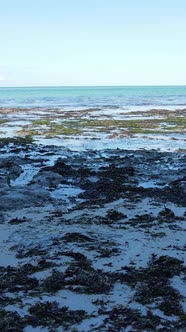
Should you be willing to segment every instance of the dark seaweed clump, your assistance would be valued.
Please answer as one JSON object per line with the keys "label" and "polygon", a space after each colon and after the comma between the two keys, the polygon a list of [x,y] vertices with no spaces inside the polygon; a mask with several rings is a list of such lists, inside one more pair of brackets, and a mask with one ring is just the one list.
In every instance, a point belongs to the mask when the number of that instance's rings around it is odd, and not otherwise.
{"label": "dark seaweed clump", "polygon": [[29,325],[36,328],[40,326],[44,327],[48,327],[50,331],[58,327],[62,327],[66,329],[71,326],[82,321],[83,319],[87,318],[87,313],[83,310],[69,310],[68,307],[59,307],[59,303],[55,302],[50,302],[38,303],[34,305],[29,308],[29,315],[22,317],[16,312],[8,312],[4,310],[0,310],[0,331],[5,332],[23,332],[25,327]]}
{"label": "dark seaweed clump", "polygon": [[60,272],[61,271],[54,270],[52,274],[44,281],[43,286],[46,291],[50,292],[54,292],[61,289],[67,288],[75,291],[80,293],[93,294],[101,294],[108,293],[112,289],[113,285],[112,275],[101,270],[97,270],[93,268],[89,260],[87,260],[85,256],[79,253],[70,252],[65,254],[72,257],[76,259],[76,261],[71,263],[64,273]]}
{"label": "dark seaweed clump", "polygon": [[[29,313],[33,316],[29,317],[28,318],[28,323],[30,320],[30,322],[33,327],[37,327],[39,322],[39,325],[44,326],[55,327],[62,326],[66,328],[79,322],[86,318],[87,314],[84,310],[69,310],[68,307],[59,307],[59,304],[55,301],[53,302],[37,303],[29,309]],[[35,324],[34,322],[35,319]]]}

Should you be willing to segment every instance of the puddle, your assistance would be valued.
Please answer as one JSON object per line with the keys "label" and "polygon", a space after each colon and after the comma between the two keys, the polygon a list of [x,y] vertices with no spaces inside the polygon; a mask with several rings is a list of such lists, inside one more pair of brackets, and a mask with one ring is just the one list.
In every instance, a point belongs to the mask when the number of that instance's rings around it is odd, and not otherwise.
{"label": "puddle", "polygon": [[28,184],[38,172],[38,167],[34,167],[33,165],[21,165],[23,172],[15,181],[11,180],[11,186],[23,186]]}
{"label": "puddle", "polygon": [[57,198],[61,199],[62,197],[64,200],[65,196],[67,200],[68,196],[69,198],[76,197],[81,193],[84,191],[80,189],[70,185],[63,185],[57,188],[57,189],[52,191],[51,194],[51,195],[53,198]]}
{"label": "puddle", "polygon": [[142,187],[146,189],[149,188],[163,188],[167,186],[167,184],[162,185],[158,185],[156,182],[152,181],[146,181],[142,182],[139,182],[138,185],[140,187]]}

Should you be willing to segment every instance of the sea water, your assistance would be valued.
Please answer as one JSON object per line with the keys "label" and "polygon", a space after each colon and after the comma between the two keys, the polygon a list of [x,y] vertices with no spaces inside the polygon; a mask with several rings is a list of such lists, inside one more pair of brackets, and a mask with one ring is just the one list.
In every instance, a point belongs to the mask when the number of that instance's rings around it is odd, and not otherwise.
{"label": "sea water", "polygon": [[113,86],[105,87],[100,87],[15,87],[0,88],[0,107],[19,107],[23,108],[26,107],[30,108],[34,107],[55,108],[72,109],[91,108],[110,109],[113,113],[114,109],[130,110],[135,109],[145,110],[153,108],[174,109],[186,107],[186,86]]}

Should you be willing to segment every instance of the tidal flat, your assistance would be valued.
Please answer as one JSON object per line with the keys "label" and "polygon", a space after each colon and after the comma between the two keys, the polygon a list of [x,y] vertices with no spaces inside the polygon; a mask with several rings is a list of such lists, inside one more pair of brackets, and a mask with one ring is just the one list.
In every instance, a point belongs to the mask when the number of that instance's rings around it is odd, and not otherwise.
{"label": "tidal flat", "polygon": [[144,147],[159,148],[167,150],[172,149],[184,149],[185,143],[186,121],[186,109],[172,110],[158,109],[142,111],[124,111],[117,109],[112,112],[110,110],[90,108],[91,109],[78,109],[74,110],[68,109],[45,109],[41,108],[31,109],[18,108],[12,109],[0,108],[1,117],[0,122],[0,137],[26,137],[31,138],[38,143],[47,144],[62,145],[68,147],[73,146],[76,140],[76,145],[83,146],[84,143],[88,149],[92,145],[102,149],[103,148],[102,141],[104,140],[107,148],[114,145],[120,148],[134,149]]}
{"label": "tidal flat", "polygon": [[104,114],[100,114],[99,109],[69,110],[51,109],[0,109],[0,133],[0,238],[0,330],[4,332],[12,331],[29,332],[39,331],[50,332],[129,331],[144,332],[185,331],[186,305],[185,280],[186,276],[185,255],[186,188],[185,123],[185,110],[152,110],[141,112],[116,112],[111,116],[105,109]]}

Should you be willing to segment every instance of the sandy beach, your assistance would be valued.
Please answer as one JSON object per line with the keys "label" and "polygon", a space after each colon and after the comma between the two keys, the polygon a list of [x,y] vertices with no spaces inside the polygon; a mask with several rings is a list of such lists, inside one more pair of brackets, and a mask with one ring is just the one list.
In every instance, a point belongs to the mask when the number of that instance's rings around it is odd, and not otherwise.
{"label": "sandy beach", "polygon": [[[185,110],[167,112],[160,110],[135,114],[115,114],[114,118],[106,114],[100,114],[95,110],[86,110],[72,113],[55,110],[1,109],[0,172],[1,193],[0,212],[1,228],[0,257],[0,282],[1,294],[0,327],[1,331],[22,331],[26,332],[41,331],[142,331],[185,331],[185,224],[186,216],[185,139],[184,132]],[[136,145],[143,146],[145,141],[149,149],[136,149]]]}

